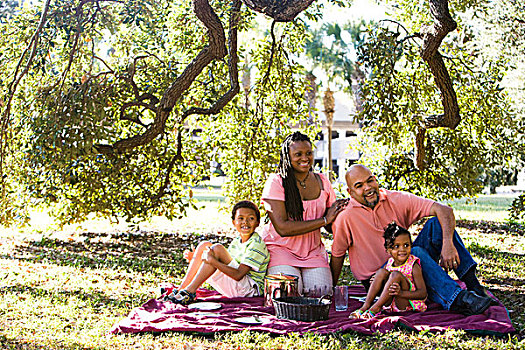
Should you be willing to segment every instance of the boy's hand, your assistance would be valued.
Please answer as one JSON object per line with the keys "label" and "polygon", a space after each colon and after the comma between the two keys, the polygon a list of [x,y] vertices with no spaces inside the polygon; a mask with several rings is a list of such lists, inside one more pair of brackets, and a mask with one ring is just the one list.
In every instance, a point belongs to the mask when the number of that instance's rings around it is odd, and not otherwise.
{"label": "boy's hand", "polygon": [[183,257],[189,262],[193,259],[195,251],[194,250],[193,245],[191,245],[191,250],[187,250],[187,249],[183,251]]}
{"label": "boy's hand", "polygon": [[215,255],[212,250],[211,250],[210,247],[206,248],[202,255],[202,260],[207,261],[205,262],[211,263],[211,261],[216,259]]}
{"label": "boy's hand", "polygon": [[184,250],[183,255],[184,258],[189,262],[193,259],[194,253],[194,251],[186,250]]}
{"label": "boy's hand", "polygon": [[398,295],[401,289],[399,283],[395,282],[391,284],[389,288],[389,295],[394,296],[394,295]]}

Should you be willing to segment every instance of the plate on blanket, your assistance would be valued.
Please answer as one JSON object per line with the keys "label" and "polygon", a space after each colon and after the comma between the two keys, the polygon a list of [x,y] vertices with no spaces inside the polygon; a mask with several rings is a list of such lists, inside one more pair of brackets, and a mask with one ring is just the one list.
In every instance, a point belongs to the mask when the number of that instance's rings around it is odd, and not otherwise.
{"label": "plate on blanket", "polygon": [[266,320],[261,318],[257,316],[249,316],[245,317],[239,317],[234,319],[234,321],[240,323],[253,325],[257,324],[261,324],[268,320]]}
{"label": "plate on blanket", "polygon": [[205,311],[212,310],[216,310],[221,308],[223,306],[219,303],[213,302],[196,302],[198,303],[193,303],[188,305],[187,307],[190,309],[205,310]]}
{"label": "plate on blanket", "polygon": [[222,316],[220,315],[212,312],[196,311],[198,312],[193,312],[187,313],[184,315],[188,316],[197,317],[195,318],[205,317],[216,318]]}

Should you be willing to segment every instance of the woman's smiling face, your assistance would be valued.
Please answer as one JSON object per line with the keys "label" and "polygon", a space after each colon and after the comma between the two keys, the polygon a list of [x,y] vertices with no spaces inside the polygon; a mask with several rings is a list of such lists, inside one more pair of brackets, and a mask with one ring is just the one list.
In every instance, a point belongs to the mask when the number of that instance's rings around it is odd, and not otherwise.
{"label": "woman's smiling face", "polygon": [[291,165],[295,173],[307,173],[313,165],[314,157],[311,143],[307,141],[294,141],[290,146],[289,152]]}

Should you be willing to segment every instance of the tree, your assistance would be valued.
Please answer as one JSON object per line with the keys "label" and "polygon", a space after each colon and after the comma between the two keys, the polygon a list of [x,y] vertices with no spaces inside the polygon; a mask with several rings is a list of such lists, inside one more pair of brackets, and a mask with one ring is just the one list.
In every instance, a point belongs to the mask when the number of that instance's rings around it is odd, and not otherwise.
{"label": "tree", "polygon": [[[304,108],[301,68],[287,55],[287,51],[299,51],[302,43],[298,33],[303,32],[301,21],[291,22],[293,18],[311,4],[312,0],[280,2],[275,6],[266,6],[266,1],[245,1],[250,8],[262,11],[276,19],[273,26],[283,28],[283,34],[271,33],[273,41],[262,40],[255,50],[248,52],[238,48],[237,33],[249,31],[254,25],[254,14],[238,1],[229,2],[200,0],[167,5],[156,0],[144,1],[81,0],[77,2],[45,0],[40,8],[20,9],[13,21],[2,23],[3,29],[11,34],[3,38],[2,64],[7,68],[2,75],[2,122],[0,147],[3,196],[4,222],[18,218],[28,198],[36,198],[47,203],[58,201],[62,204],[57,215],[62,222],[81,220],[92,212],[131,219],[160,214],[170,217],[182,215],[191,201],[191,188],[210,172],[208,164],[236,151],[236,159],[246,167],[242,170],[223,159],[236,182],[241,176],[235,172],[251,173],[255,163],[263,161],[257,147],[266,144],[272,147],[263,156],[272,159],[262,167],[263,177],[272,166],[278,149],[275,145],[284,135],[268,141],[268,130],[287,129],[290,122],[300,120]],[[257,96],[253,110],[240,110],[234,100],[239,92],[238,71],[239,53],[249,56],[258,68],[259,77],[253,91]],[[240,132],[230,139],[232,120],[247,133]],[[245,153],[239,154],[239,147],[245,143]],[[313,6],[311,11],[319,13],[318,6]],[[256,191],[248,195],[255,200]]]}
{"label": "tree", "polygon": [[[210,1],[202,0],[168,3],[157,0],[44,0],[39,8],[16,9],[10,21],[0,23],[5,34],[1,37],[0,62],[4,68],[0,73],[1,99],[0,155],[3,222],[19,218],[29,200],[36,198],[45,203],[60,202],[57,215],[62,222],[79,221],[93,212],[131,219],[159,215],[170,217],[183,215],[188,205],[193,205],[191,188],[209,174],[211,161],[221,161],[231,181],[226,187],[232,201],[240,197],[258,200],[263,181],[275,165],[280,142],[293,124],[304,122],[304,129],[314,136],[316,127],[305,122],[308,114],[304,70],[294,57],[304,49],[305,31],[304,19],[295,17],[302,12],[306,18],[315,19],[321,16],[322,4],[308,0],[283,1],[257,0]],[[421,13],[432,12],[437,23],[422,35],[427,61],[437,82],[444,112],[428,118],[419,118],[428,126],[451,129],[437,132],[426,143],[428,164],[440,161],[431,154],[429,145],[459,143],[467,131],[460,129],[455,87],[469,92],[480,85],[465,78],[462,71],[453,70],[449,79],[437,50],[445,36],[454,29],[446,0],[432,0],[430,8],[421,9]],[[384,140],[402,139],[406,132],[413,133],[420,124],[412,118],[413,106],[421,101],[405,94],[389,79],[383,98],[405,98],[404,121],[391,133],[384,133]],[[397,59],[399,44],[390,30],[377,30],[368,44],[369,57],[384,57],[376,61],[386,67]],[[238,42],[238,34],[252,32],[255,25],[253,10],[263,12],[274,19],[271,30],[254,48]],[[239,101],[238,65],[248,61],[254,66],[254,85],[245,91],[245,101]],[[414,79],[429,92],[434,91],[426,68],[415,65],[409,73],[391,76],[405,80],[404,87],[412,88],[407,79]],[[498,118],[505,118],[498,105],[505,99],[491,84],[477,102],[487,104]],[[396,108],[379,111],[380,122],[364,122],[378,130],[385,130],[389,120],[400,116]],[[482,161],[486,155],[478,156],[485,149],[464,146],[469,161]],[[392,102],[371,100],[363,113],[370,116],[376,113],[375,106]],[[498,80],[498,62],[495,68],[481,72],[479,77]],[[473,177],[467,166],[454,173],[470,181]],[[379,86],[372,80],[365,87],[370,92]],[[453,42],[444,49],[453,52]],[[406,57],[417,57],[413,49]],[[451,84],[456,79],[466,85]],[[411,7],[398,0],[409,12]],[[438,187],[446,181],[444,174]]]}
{"label": "tree", "polygon": [[[382,21],[380,25],[370,29],[366,42],[361,46],[359,58],[365,68],[368,75],[363,86],[364,109],[360,119],[364,126],[363,132],[362,151],[370,156],[365,161],[379,173],[382,181],[387,187],[407,190],[437,199],[448,199],[466,196],[473,196],[481,191],[483,185],[481,179],[484,170],[511,163],[523,152],[523,143],[518,142],[523,118],[513,111],[511,100],[501,86],[502,79],[506,73],[505,57],[488,57],[479,47],[474,28],[467,22],[460,22],[461,30],[455,31],[456,23],[436,1],[412,7],[402,1],[397,1],[402,11],[397,13],[396,20]],[[456,10],[456,14],[480,7],[479,3],[466,3]],[[426,16],[428,8],[435,21]],[[445,40],[445,33],[440,28],[451,33]],[[463,17],[457,15],[457,20],[461,21]],[[429,65],[430,70],[421,69]]]}

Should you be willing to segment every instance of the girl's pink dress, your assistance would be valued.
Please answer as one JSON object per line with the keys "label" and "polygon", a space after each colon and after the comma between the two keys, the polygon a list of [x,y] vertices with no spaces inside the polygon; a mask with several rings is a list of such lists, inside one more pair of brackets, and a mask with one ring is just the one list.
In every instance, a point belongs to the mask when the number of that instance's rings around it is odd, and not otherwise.
{"label": "girl's pink dress", "polygon": [[[265,242],[270,253],[270,262],[268,267],[283,265],[287,265],[297,267],[329,267],[327,252],[321,240],[320,229],[301,235],[290,237],[281,237],[276,231],[270,220],[263,228],[261,236]],[[318,174],[321,180],[322,186],[321,192],[318,198],[313,200],[302,201],[304,209],[303,217],[304,221],[322,218],[325,214],[327,208],[329,208],[336,199],[334,191],[328,179],[322,174]],[[262,196],[263,204],[267,199],[285,201],[284,189],[282,182],[282,178],[277,174],[272,174],[268,179],[265,185]]]}
{"label": "girl's pink dress", "polygon": [[[413,276],[413,265],[416,263],[420,265],[419,258],[415,257],[414,255],[410,255],[406,262],[400,266],[393,266],[394,261],[392,257],[388,260],[384,268],[390,272],[394,271],[398,271],[402,273],[408,279],[410,286],[410,291],[416,290],[415,284]],[[425,302],[426,298],[425,300],[408,300],[413,310],[418,311],[424,311],[428,308]],[[399,310],[393,301],[390,307],[387,307],[387,309],[391,308],[393,312],[394,311],[406,311],[404,310]]]}

